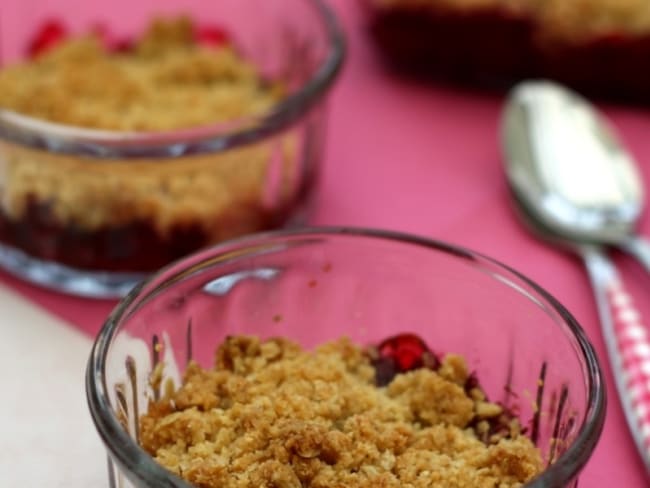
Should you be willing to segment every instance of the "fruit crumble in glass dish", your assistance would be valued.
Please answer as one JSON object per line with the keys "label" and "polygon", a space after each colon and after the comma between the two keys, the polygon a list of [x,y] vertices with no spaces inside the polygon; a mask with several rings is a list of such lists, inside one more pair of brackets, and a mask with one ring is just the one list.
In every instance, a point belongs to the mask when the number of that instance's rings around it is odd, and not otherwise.
{"label": "fruit crumble in glass dish", "polygon": [[644,0],[361,0],[367,17],[370,34],[392,66],[420,75],[431,75],[453,81],[491,87],[507,86],[522,79],[532,77],[547,77],[569,85],[589,95],[645,104],[650,103],[650,74],[638,69],[650,55],[650,3]]}
{"label": "fruit crumble in glass dish", "polygon": [[[240,235],[302,222],[317,183],[324,133],[326,97],[343,60],[343,37],[333,14],[318,0],[225,1],[209,6],[201,2],[171,11],[148,12],[126,31],[115,20],[96,22],[106,13],[99,12],[87,19],[47,18],[0,68],[0,266],[24,278],[58,290],[86,296],[107,297],[123,295],[139,280],[158,268],[193,251]],[[249,14],[253,9],[265,19],[264,23]]]}
{"label": "fruit crumble in glass dish", "polygon": [[263,341],[251,336],[229,336],[217,349],[215,367],[206,371],[193,361],[187,366],[180,389],[166,392],[140,419],[140,444],[159,464],[199,487],[280,486],[292,487],[433,486],[467,488],[481,486],[520,487],[542,471],[542,456],[529,438],[522,434],[517,418],[498,404],[489,402],[475,377],[470,375],[463,358],[449,353],[439,360],[417,336],[405,334],[386,339],[377,347],[363,348],[344,338],[318,346],[313,352],[304,351],[298,344],[278,337]]}
{"label": "fruit crumble in glass dish", "polygon": [[528,279],[495,261],[462,248],[402,234],[353,229],[303,229],[250,236],[204,250],[166,268],[134,290],[110,316],[96,340],[88,365],[86,387],[92,417],[109,453],[109,479],[113,487],[213,487],[218,486],[357,487],[374,486],[576,488],[579,474],[596,446],[604,422],[605,402],[600,369],[592,347],[577,323],[557,301]]}

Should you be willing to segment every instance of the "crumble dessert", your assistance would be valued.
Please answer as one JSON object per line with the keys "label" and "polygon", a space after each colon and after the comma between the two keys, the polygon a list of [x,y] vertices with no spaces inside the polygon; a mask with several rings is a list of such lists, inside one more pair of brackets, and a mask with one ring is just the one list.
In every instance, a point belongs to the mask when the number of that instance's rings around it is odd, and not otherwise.
{"label": "crumble dessert", "polygon": [[[263,341],[251,336],[229,336],[217,349],[214,369],[207,370],[190,362],[178,390],[168,389],[160,400],[152,401],[140,421],[140,443],[160,464],[198,487],[379,487],[520,487],[543,470],[540,453],[524,434],[515,416],[500,405],[489,402],[462,357],[450,354],[438,360],[416,336],[404,335],[385,341],[377,347],[362,348],[344,338],[309,351],[282,337]],[[152,384],[159,384],[159,370],[152,375]]]}
{"label": "crumble dessert", "polygon": [[449,77],[455,80],[496,84],[507,84],[525,77],[551,77],[588,93],[626,100],[650,102],[649,75],[638,69],[650,56],[650,4],[643,0],[364,0],[367,5],[371,20],[371,33],[391,61],[402,68]]}
{"label": "crumble dessert", "polygon": [[[38,258],[88,270],[143,272],[154,270],[196,249],[239,235],[284,224],[296,203],[299,189],[294,188],[297,169],[296,133],[223,152],[166,159],[97,160],[90,157],[56,153],[2,141],[0,168],[0,241]],[[61,26],[48,24],[28,49],[33,58],[0,70],[0,108],[50,122],[85,128],[129,133],[168,131],[228,122],[269,112],[284,96],[282,84],[263,78],[254,65],[244,59],[220,30],[200,29],[186,17],[154,19],[140,38],[111,44],[98,33],[69,38]]]}

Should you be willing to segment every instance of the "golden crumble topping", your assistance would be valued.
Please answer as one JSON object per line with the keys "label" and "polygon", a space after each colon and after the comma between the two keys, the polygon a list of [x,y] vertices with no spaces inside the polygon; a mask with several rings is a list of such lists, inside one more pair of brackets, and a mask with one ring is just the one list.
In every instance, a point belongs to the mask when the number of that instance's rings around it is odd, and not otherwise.
{"label": "golden crumble topping", "polygon": [[140,422],[141,445],[161,464],[200,488],[229,487],[403,487],[442,488],[487,487],[512,488],[521,486],[541,471],[541,456],[529,439],[520,434],[518,423],[512,420],[509,434],[495,436],[484,443],[480,438],[490,419],[503,414],[500,406],[488,402],[478,386],[466,392],[463,386],[468,377],[465,361],[456,355],[446,355],[437,371],[421,369],[399,374],[385,387],[376,387],[374,367],[364,350],[345,339],[325,344],[310,352],[285,339],[260,340],[254,337],[229,337],[217,350],[215,368],[208,371],[191,362],[179,390],[168,392],[159,402],[152,402]]}
{"label": "golden crumble topping", "polygon": [[243,117],[267,112],[283,96],[280,85],[263,81],[255,67],[240,56],[227,44],[217,48],[203,46],[192,39],[193,25],[187,18],[155,19],[130,51],[110,53],[95,35],[65,40],[34,59],[6,67],[0,71],[0,107],[40,119],[87,128],[123,131],[156,131],[186,128],[239,119]]}

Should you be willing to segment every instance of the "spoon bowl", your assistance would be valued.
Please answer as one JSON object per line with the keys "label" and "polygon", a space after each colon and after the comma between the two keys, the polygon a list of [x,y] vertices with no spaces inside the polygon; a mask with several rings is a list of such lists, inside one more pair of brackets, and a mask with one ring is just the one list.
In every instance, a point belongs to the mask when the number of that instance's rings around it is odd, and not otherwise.
{"label": "spoon bowl", "polygon": [[614,129],[598,115],[589,102],[579,95],[554,83],[545,81],[524,82],[515,88],[505,109],[503,121],[503,144],[509,182],[518,199],[537,219],[569,239],[603,244],[624,245],[633,233],[643,209],[644,193],[640,184],[641,178],[630,155],[625,151]]}

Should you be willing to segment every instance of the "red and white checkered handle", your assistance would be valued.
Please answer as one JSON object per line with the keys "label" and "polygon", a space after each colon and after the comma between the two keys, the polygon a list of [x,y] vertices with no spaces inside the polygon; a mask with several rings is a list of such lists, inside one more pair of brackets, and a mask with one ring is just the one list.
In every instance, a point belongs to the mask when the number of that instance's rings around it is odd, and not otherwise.
{"label": "red and white checkered handle", "polygon": [[606,256],[599,247],[590,247],[583,249],[583,256],[591,278],[598,304],[602,330],[608,351],[612,371],[629,428],[648,471],[650,472],[650,338],[640,313],[636,308],[632,297],[626,289],[619,273],[612,261]]}

